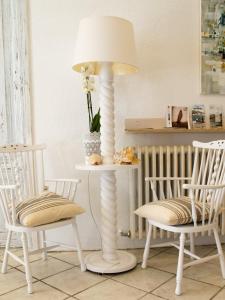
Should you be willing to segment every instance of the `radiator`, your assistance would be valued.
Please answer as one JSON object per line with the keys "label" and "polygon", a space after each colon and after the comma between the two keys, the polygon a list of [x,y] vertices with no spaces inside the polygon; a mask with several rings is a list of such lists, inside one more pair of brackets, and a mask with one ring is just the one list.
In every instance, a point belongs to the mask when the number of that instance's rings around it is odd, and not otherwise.
{"label": "radiator", "polygon": [[[140,146],[136,147],[136,152],[140,162],[140,166],[137,173],[131,173],[132,178],[130,178],[131,182],[136,182],[136,185],[130,185],[129,193],[130,203],[130,235],[132,239],[141,239],[145,238],[146,231],[148,224],[146,220],[137,216],[133,213],[135,209],[154,200],[150,187],[149,182],[145,182],[145,177],[191,177],[194,157],[194,148],[190,145],[175,145],[173,146]],[[177,238],[177,235],[157,228],[153,228],[153,239],[170,239]],[[225,235],[225,213],[223,213],[220,218],[219,223],[219,228],[220,234]],[[159,188],[164,188],[164,192],[167,196],[166,186],[166,182],[160,184],[164,185]],[[207,234],[211,235],[211,231]]]}

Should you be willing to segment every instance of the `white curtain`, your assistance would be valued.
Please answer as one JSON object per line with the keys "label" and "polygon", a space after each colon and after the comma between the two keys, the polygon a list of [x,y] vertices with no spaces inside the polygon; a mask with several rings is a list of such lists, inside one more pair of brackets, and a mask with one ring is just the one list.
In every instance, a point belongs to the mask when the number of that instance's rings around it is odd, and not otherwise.
{"label": "white curtain", "polygon": [[[11,144],[27,144],[32,142],[31,133],[30,84],[29,59],[29,37],[27,0],[0,0],[0,145]],[[0,211],[0,240],[5,240],[4,229],[4,223]]]}
{"label": "white curtain", "polygon": [[0,112],[0,144],[7,144],[30,143],[31,139],[30,109],[29,70],[29,45],[28,22],[27,0],[0,0],[0,51]]}

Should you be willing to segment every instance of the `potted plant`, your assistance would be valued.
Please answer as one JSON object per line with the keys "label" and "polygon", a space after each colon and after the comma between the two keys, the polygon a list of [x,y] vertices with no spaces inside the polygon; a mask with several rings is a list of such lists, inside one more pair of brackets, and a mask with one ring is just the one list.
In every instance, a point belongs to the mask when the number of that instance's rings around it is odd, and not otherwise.
{"label": "potted plant", "polygon": [[85,137],[84,141],[85,153],[85,161],[88,165],[89,161],[89,156],[93,154],[97,154],[100,155],[100,126],[101,128],[100,119],[100,107],[95,114],[93,113],[92,98],[92,93],[94,90],[94,78],[91,74],[90,69],[89,71],[88,67],[84,67],[82,71],[83,89],[86,95],[88,114],[89,128],[89,132]]}

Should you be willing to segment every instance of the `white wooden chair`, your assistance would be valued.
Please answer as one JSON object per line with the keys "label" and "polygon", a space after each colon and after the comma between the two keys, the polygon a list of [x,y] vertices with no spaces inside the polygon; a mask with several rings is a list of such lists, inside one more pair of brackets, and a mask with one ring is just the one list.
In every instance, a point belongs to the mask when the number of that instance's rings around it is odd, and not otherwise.
{"label": "white wooden chair", "polygon": [[[180,234],[179,243],[167,243],[176,247],[179,251],[176,280],[176,287],[175,294],[179,296],[182,292],[182,280],[184,268],[206,262],[219,256],[222,275],[225,280],[225,261],[218,233],[218,226],[219,216],[223,209],[225,186],[225,140],[220,140],[207,143],[193,142],[195,150],[193,169],[193,174],[191,178],[178,178],[160,177],[162,178],[151,177],[145,179],[150,182],[152,192],[154,197],[154,201],[158,201],[157,190],[162,196],[160,200],[166,199],[163,187],[167,187],[168,198],[172,199],[181,197],[185,194],[183,189],[188,189],[188,196],[191,201],[190,216],[192,219],[191,223],[182,225],[170,226],[157,221],[157,217],[153,219],[148,218],[149,229],[148,230],[146,243],[143,256],[142,268],[146,268],[150,248],[152,228],[153,226],[171,232]],[[217,246],[218,254],[201,258],[194,253],[194,235],[199,232],[206,232],[204,231],[213,232]],[[186,235],[190,235],[190,251],[184,247]],[[201,204],[201,220],[197,222],[197,215],[200,212],[196,210],[196,203]],[[184,253],[190,256],[192,260],[184,265]],[[189,184],[183,184],[189,180]],[[206,214],[206,207],[208,210],[208,214]],[[141,208],[147,209],[146,206]]]}
{"label": "white wooden chair", "polygon": [[[67,225],[72,225],[79,259],[82,272],[86,269],[82,254],[76,222],[76,217],[72,218],[34,227],[27,227],[20,224],[16,218],[16,206],[20,201],[37,196],[47,188],[47,186],[53,185],[54,192],[68,199],[73,200],[75,196],[77,185],[80,181],[75,179],[70,180],[68,179],[49,180],[45,181],[44,177],[43,158],[43,152],[45,145],[31,146],[19,145],[0,147],[0,201],[5,221],[5,225],[8,232],[2,267],[2,273],[7,273],[8,257],[9,255],[25,267],[26,277],[28,288],[28,293],[32,293],[32,278],[29,261],[29,255],[38,253],[42,253],[44,261],[47,257],[47,251],[59,246],[60,244],[50,246],[46,246],[45,231]],[[14,232],[21,234],[24,260],[23,260],[10,251],[10,244],[13,231]],[[38,249],[32,251],[28,251],[28,235],[37,232]],[[40,240],[42,244],[40,247]]]}

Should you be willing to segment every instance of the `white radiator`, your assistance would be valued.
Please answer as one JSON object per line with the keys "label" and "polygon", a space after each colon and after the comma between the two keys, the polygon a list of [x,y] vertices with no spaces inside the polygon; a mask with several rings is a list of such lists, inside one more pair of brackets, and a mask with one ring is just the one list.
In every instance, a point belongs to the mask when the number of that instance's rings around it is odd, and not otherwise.
{"label": "white radiator", "polygon": [[[130,177],[131,182],[137,182],[137,190],[135,185],[130,185],[129,193],[130,203],[130,233],[132,239],[141,239],[145,238],[145,233],[148,225],[145,219],[137,216],[133,213],[135,209],[149,202],[153,201],[153,196],[148,182],[145,182],[145,177],[191,177],[192,173],[194,150],[191,145],[176,145],[172,146],[141,146],[136,147],[136,153],[141,162],[137,174],[133,173],[130,174],[131,178]],[[167,239],[176,238],[176,234],[154,228],[153,231],[153,238]],[[221,234],[225,236],[225,213],[223,213],[219,221],[219,229]],[[166,181],[165,183],[161,182],[161,186],[159,188],[159,196],[160,194],[160,189],[163,189],[165,195],[167,196]],[[211,235],[210,231],[208,235]]]}

